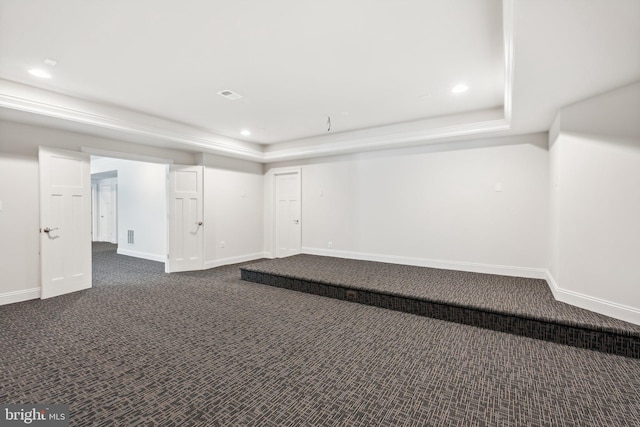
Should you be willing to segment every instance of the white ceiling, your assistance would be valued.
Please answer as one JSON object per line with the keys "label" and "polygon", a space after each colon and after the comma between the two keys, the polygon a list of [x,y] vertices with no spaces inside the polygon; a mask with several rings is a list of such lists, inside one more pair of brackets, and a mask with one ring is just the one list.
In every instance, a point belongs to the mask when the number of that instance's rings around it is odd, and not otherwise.
{"label": "white ceiling", "polygon": [[[557,110],[567,104],[640,79],[640,0],[322,0],[217,1],[207,0],[138,0],[134,1],[38,0],[0,0],[0,102],[3,117],[10,119],[55,121],[59,127],[79,127],[84,131],[143,143],[214,152],[265,161],[436,141],[477,132],[523,133],[547,130]],[[48,70],[53,78],[41,80],[26,73],[34,66]],[[233,90],[244,97],[231,102],[216,93],[223,90]],[[469,85],[468,93],[451,94],[451,88],[460,82]],[[47,57],[59,62],[53,68],[43,63]],[[251,129],[251,136],[241,136],[241,129]],[[331,116],[331,132],[327,125],[327,116]]]}

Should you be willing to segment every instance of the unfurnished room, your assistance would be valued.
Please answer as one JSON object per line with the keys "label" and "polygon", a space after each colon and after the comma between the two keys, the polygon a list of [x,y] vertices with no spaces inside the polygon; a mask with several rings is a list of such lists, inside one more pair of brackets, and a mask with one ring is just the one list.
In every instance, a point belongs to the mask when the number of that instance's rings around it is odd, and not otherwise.
{"label": "unfurnished room", "polygon": [[264,0],[92,0],[0,0],[0,426],[640,426],[640,0]]}

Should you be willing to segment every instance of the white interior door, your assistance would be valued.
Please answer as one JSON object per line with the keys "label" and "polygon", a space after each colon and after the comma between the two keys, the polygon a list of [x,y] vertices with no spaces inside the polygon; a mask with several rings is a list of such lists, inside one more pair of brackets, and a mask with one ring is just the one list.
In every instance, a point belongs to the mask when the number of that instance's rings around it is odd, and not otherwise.
{"label": "white interior door", "polygon": [[117,203],[117,189],[115,179],[112,178],[98,181],[98,231],[99,241],[106,242],[116,243],[117,215],[116,205]]}
{"label": "white interior door", "polygon": [[165,268],[166,272],[201,270],[204,266],[203,257],[204,226],[203,221],[203,180],[204,170],[203,166],[192,166],[170,165],[168,193],[169,207],[169,250],[168,259]]}
{"label": "white interior door", "polygon": [[301,249],[300,192],[300,175],[297,171],[293,173],[279,174],[275,175],[275,233],[276,257],[284,257],[299,254]]}
{"label": "white interior door", "polygon": [[91,185],[89,155],[85,153],[67,151],[40,147],[39,152],[40,193],[41,279],[41,295],[43,299],[92,287],[91,265]]}

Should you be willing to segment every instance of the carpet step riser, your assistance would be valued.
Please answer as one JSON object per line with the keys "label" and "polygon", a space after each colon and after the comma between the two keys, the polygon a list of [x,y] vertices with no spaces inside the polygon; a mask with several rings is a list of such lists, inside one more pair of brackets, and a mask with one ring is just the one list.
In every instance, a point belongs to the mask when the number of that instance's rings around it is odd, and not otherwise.
{"label": "carpet step riser", "polygon": [[582,348],[629,357],[640,358],[640,338],[631,337],[594,330],[580,328],[510,315],[416,299],[367,291],[329,284],[257,272],[241,269],[241,276],[243,280],[282,288],[342,300],[403,312],[516,335]]}

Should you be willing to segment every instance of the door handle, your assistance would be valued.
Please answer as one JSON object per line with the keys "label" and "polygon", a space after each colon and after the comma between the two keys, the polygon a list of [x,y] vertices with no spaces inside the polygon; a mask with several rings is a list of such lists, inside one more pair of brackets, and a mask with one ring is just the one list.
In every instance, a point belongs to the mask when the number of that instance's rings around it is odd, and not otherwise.
{"label": "door handle", "polygon": [[202,223],[204,222],[200,221],[196,223],[198,226],[202,226],[204,224]]}
{"label": "door handle", "polygon": [[42,230],[46,233],[48,233],[55,230],[58,230],[58,228],[52,228],[46,227]]}
{"label": "door handle", "polygon": [[293,224],[299,224],[299,220],[297,219],[292,221],[295,223]]}

